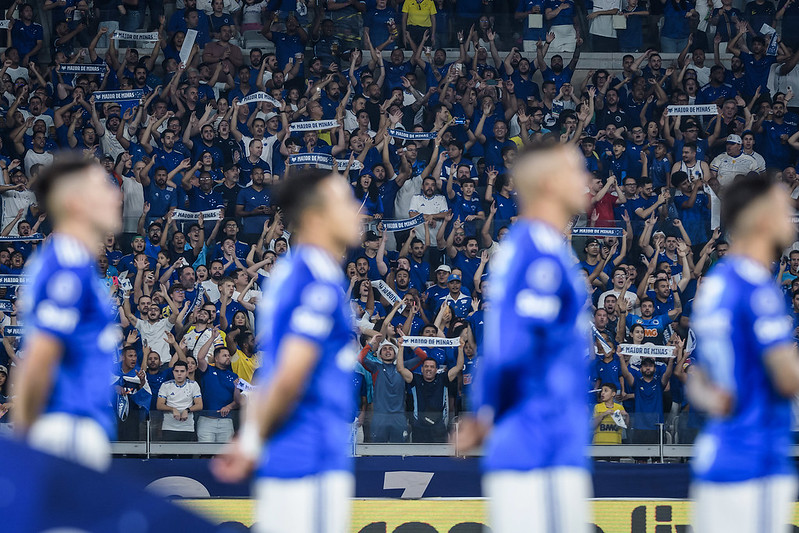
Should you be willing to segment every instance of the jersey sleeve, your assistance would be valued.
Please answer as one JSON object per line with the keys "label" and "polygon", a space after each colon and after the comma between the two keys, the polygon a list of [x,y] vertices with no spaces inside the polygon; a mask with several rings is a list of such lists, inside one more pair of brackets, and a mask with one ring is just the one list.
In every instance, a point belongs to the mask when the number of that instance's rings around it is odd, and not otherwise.
{"label": "jersey sleeve", "polygon": [[40,275],[34,285],[30,288],[32,292],[30,300],[32,307],[28,316],[28,327],[32,330],[42,331],[64,342],[74,333],[81,319],[81,312],[86,298],[91,296],[91,278],[87,268],[79,269],[66,269],[62,268],[53,270],[49,275]]}
{"label": "jersey sleeve", "polygon": [[756,348],[761,357],[766,355],[773,348],[783,345],[789,345],[793,343],[793,331],[792,322],[786,311],[783,298],[778,288],[770,284],[765,284],[755,288],[751,293],[748,304],[748,309],[751,314],[752,336]]}
{"label": "jersey sleeve", "polygon": [[339,304],[339,291],[333,285],[316,280],[311,280],[303,289],[296,304],[286,309],[285,323],[284,328],[285,335],[292,335],[301,337],[318,345],[322,345],[333,329],[335,320],[333,315]]}

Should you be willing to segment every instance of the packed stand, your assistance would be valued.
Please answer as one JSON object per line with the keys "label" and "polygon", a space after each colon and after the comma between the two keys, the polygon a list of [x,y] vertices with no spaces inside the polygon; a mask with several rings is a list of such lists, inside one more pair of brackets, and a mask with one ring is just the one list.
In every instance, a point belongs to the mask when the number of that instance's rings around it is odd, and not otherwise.
{"label": "packed stand", "polygon": [[[362,206],[364,245],[347,256],[345,266],[361,350],[352,390],[360,409],[353,414],[355,439],[367,442],[444,442],[458,413],[470,409],[470,391],[480,356],[492,259],[519,213],[510,172],[518,150],[551,137],[582,151],[593,178],[588,191],[592,207],[573,227],[614,228],[601,237],[569,236],[591,296],[595,343],[585,389],[594,404],[595,443],[658,442],[661,422],[675,441],[689,442],[701,422],[685,398],[684,387],[693,360],[692,301],[701,277],[729,248],[718,222],[721,192],[736,176],[753,172],[777,173],[799,200],[796,165],[799,136],[791,86],[799,86],[797,31],[781,39],[762,35],[762,24],[787,27],[799,16],[795,2],[753,1],[740,11],[727,0],[713,10],[686,2],[599,4],[527,0],[503,10],[489,2],[362,2],[186,1],[176,6],[154,2],[94,3],[47,0],[41,8],[54,30],[48,62],[32,6],[15,2],[8,10],[8,47],[3,54],[0,141],[3,248],[0,252],[3,340],[0,374],[0,431],[6,431],[14,398],[7,379],[25,349],[18,344],[17,302],[25,262],[51,228],[30,189],[39,171],[63,150],[79,150],[101,162],[123,193],[123,233],[109,236],[98,254],[99,277],[115,299],[121,326],[120,359],[114,393],[121,440],[142,440],[148,418],[157,440],[224,442],[231,437],[259,368],[257,318],[265,281],[291,250],[291,234],[269,197],[273,185],[304,164],[334,165],[349,178]],[[799,248],[773,269],[799,326]],[[620,71],[577,72],[581,49],[630,51]],[[665,61],[641,36],[653,18],[663,22],[657,47],[680,55]],[[668,106],[712,105],[713,115],[669,114]],[[267,39],[274,54],[244,43]]]}

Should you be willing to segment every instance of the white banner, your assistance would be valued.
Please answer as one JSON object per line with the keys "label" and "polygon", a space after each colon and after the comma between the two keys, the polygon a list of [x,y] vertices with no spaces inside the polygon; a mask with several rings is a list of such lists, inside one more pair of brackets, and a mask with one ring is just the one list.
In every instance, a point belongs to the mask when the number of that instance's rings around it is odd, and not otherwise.
{"label": "white banner", "polygon": [[134,100],[140,100],[144,95],[144,89],[133,89],[131,90],[105,91],[97,91],[92,94],[96,103],[129,101]]}
{"label": "white banner", "polygon": [[61,64],[59,68],[59,72],[65,74],[105,74],[106,68],[105,64]]}
{"label": "white banner", "polygon": [[408,347],[414,346],[415,347],[456,347],[460,346],[460,338],[425,337],[421,336],[403,336],[403,346]]}
{"label": "white banner", "polygon": [[[371,281],[372,286],[377,289],[380,294],[393,306],[397,302],[402,300],[396,292],[389,287],[387,283],[382,280]],[[397,311],[401,313],[404,309],[405,305],[403,303]]]}
{"label": "white banner", "polygon": [[263,101],[271,103],[273,106],[278,107],[281,105],[280,102],[267,93],[262,91],[260,91],[249,95],[239,100],[239,104],[243,105],[246,104]]}
{"label": "white banner", "polygon": [[397,220],[386,220],[382,221],[383,228],[388,232],[404,231],[420,225],[424,223],[424,216],[420,214],[415,217]]}
{"label": "white banner", "polygon": [[670,116],[699,115],[718,115],[718,107],[714,104],[707,104],[705,105],[669,105],[667,108],[667,115]]}
{"label": "white banner", "polygon": [[657,346],[651,343],[647,343],[642,345],[620,344],[619,343],[617,353],[624,355],[638,356],[642,358],[646,357],[659,358],[674,358],[674,346]]}
{"label": "white banner", "polygon": [[620,410],[615,410],[611,416],[613,420],[619,428],[627,429],[627,426],[621,413]]}
{"label": "white banner", "polygon": [[202,214],[204,218],[204,221],[216,221],[220,219],[220,209],[215,209],[198,212],[193,212],[184,210],[176,209],[173,213],[172,219],[176,221],[196,221],[199,219],[199,215]]}
{"label": "white banner", "polygon": [[144,42],[155,42],[159,40],[159,36],[158,31],[150,32],[131,32],[116,30],[113,35],[113,39],[118,40],[126,40]]}
{"label": "white banner", "polygon": [[[338,166],[338,171],[344,171],[347,167],[349,160],[345,160],[337,159],[336,162]],[[350,167],[350,170],[359,170],[363,168],[361,162],[355,159]]]}
{"label": "white banner", "polygon": [[299,154],[290,154],[288,161],[288,165],[310,165],[332,170],[335,164],[337,165],[336,159],[331,154],[317,153],[301,153]]}
{"label": "white banner", "polygon": [[185,35],[184,40],[179,53],[180,62],[185,65],[187,64],[198,33],[197,30],[192,29],[188,29]]}
{"label": "white banner", "polygon": [[332,119],[330,120],[306,121],[291,123],[290,126],[290,132],[301,131],[327,130],[339,127],[339,121]]}

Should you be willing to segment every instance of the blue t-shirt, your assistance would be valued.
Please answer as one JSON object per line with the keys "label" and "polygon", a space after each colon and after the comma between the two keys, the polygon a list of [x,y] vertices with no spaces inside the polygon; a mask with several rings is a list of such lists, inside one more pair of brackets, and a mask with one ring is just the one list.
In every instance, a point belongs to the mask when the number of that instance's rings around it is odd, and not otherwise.
{"label": "blue t-shirt", "polygon": [[474,388],[475,411],[486,410],[493,413],[494,429],[486,444],[483,468],[489,471],[506,470],[523,471],[564,466],[586,468],[585,448],[589,441],[589,426],[573,422],[585,419],[588,412],[585,377],[588,372],[586,355],[589,349],[589,335],[585,282],[574,267],[571,253],[561,233],[550,226],[537,221],[521,220],[511,229],[495,259],[495,266],[491,279],[492,307],[485,330],[485,340]]}
{"label": "blue t-shirt", "polygon": [[626,314],[626,324],[627,328],[631,328],[634,324],[641,324],[644,328],[644,341],[656,344],[664,344],[663,334],[666,328],[672,321],[667,314],[658,315],[654,315],[648,319],[631,313]]}
{"label": "blue t-shirt", "polygon": [[782,295],[770,272],[750,259],[727,254],[703,280],[696,299],[693,326],[697,339],[697,361],[712,383],[735,396],[732,413],[723,418],[710,418],[695,446],[696,455],[692,463],[694,474],[700,480],[714,482],[740,482],[769,476],[794,474],[795,468],[789,457],[791,444],[792,400],[781,395],[775,388],[763,359],[774,348],[793,345],[792,327]]}
{"label": "blue t-shirt", "polygon": [[44,413],[62,413],[94,419],[112,439],[116,433],[115,416],[110,401],[112,393],[109,378],[113,372],[118,351],[117,327],[113,321],[112,305],[107,291],[100,280],[95,266],[96,250],[87,250],[83,244],[68,236],[57,234],[50,241],[43,244],[39,253],[25,272],[31,277],[30,284],[24,293],[25,325],[26,336],[35,331],[44,333],[58,341],[62,350],[60,359],[52,373],[52,390],[45,400]]}
{"label": "blue t-shirt", "polygon": [[[243,189],[239,192],[236,204],[242,206],[245,211],[251,211],[260,206],[270,206],[270,195],[268,190],[264,186],[260,192],[251,186]],[[268,215],[262,215],[245,217],[242,219],[243,233],[248,234],[254,234],[262,232],[264,225],[269,219]]]}
{"label": "blue t-shirt", "polygon": [[318,351],[317,361],[306,382],[306,387],[297,401],[292,414],[272,437],[258,469],[258,477],[298,478],[330,471],[350,471],[352,467],[350,440],[351,424],[354,418],[353,394],[341,394],[351,388],[357,354],[349,299],[344,292],[344,278],[340,265],[323,250],[302,244],[294,249],[290,258],[278,263],[266,285],[264,302],[268,302],[259,317],[260,349],[264,355],[260,380],[267,386],[279,363],[282,345],[287,339],[298,338],[314,345]]}
{"label": "blue t-shirt", "polygon": [[663,390],[662,377],[666,371],[664,365],[656,365],[654,374],[650,382],[645,380],[640,370],[630,367],[629,371],[634,378],[634,381],[631,392],[635,394],[635,414],[634,425],[635,429],[650,430],[655,430],[658,428],[657,424],[663,422]]}
{"label": "blue t-shirt", "polygon": [[214,417],[214,418],[222,416],[217,412],[223,407],[231,403],[234,398],[235,381],[240,378],[229,368],[222,370],[214,366],[208,365],[204,373],[198,369],[197,371],[202,377],[201,384],[203,400],[203,412],[204,416]]}

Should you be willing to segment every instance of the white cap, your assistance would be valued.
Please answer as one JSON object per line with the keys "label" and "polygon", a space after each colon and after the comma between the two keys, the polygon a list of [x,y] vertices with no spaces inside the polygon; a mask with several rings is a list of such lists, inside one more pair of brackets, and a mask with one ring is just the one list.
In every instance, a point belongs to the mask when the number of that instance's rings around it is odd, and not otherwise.
{"label": "white cap", "polygon": [[383,346],[389,346],[394,350],[395,354],[395,356],[398,352],[398,349],[396,345],[392,342],[388,340],[384,340],[380,345],[378,350],[381,351]]}
{"label": "white cap", "polygon": [[736,134],[730,134],[726,139],[726,143],[730,143],[742,145],[742,140],[740,136]]}

